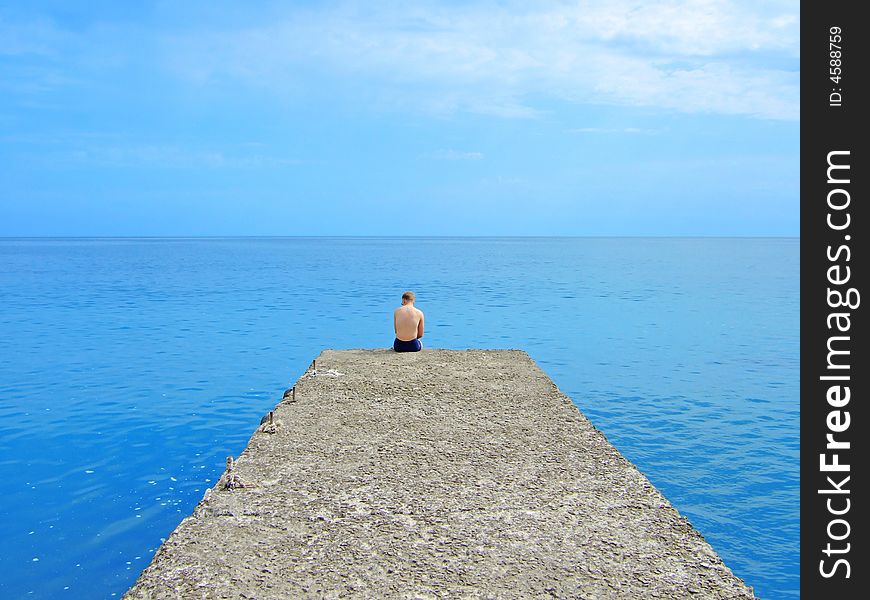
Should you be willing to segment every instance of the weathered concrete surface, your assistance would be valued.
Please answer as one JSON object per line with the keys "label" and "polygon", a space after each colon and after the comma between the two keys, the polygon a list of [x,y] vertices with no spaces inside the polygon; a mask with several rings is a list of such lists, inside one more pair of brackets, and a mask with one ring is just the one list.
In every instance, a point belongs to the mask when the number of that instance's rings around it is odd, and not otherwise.
{"label": "weathered concrete surface", "polygon": [[722,562],[701,536],[589,422],[523,351],[430,351],[401,355],[385,350],[325,351],[316,359],[316,377],[310,370],[298,381],[296,402],[280,402],[274,416],[283,423],[274,434],[256,432],[236,464],[235,473],[258,488],[227,490],[214,488],[162,546],[125,598],[665,598],[753,598],[752,593]]}

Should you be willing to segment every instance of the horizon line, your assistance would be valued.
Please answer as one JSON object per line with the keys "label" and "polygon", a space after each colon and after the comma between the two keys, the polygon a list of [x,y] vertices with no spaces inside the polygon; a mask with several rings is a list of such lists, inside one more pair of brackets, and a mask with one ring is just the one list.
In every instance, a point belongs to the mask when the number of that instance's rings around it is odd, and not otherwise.
{"label": "horizon line", "polygon": [[635,235],[625,234],[530,235],[521,235],[512,234],[456,235],[445,234],[437,235],[389,235],[371,234],[367,235],[351,234],[322,234],[320,235],[44,235],[30,236],[0,235],[0,240],[90,239],[96,240],[103,239],[111,240],[132,239],[298,239],[333,239],[337,238],[368,239],[423,239],[446,238],[473,239],[487,238],[492,239],[515,238],[542,239],[597,238],[720,238],[743,239],[749,238],[768,239],[800,239],[800,234],[639,234]]}

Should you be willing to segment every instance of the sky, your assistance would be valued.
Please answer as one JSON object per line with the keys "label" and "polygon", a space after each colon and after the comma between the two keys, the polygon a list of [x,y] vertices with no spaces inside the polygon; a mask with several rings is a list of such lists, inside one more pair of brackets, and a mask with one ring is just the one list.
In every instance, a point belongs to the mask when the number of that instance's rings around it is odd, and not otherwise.
{"label": "sky", "polygon": [[795,236],[799,234],[799,1],[719,0],[539,2],[226,2],[0,1],[0,236],[447,235],[698,235]]}

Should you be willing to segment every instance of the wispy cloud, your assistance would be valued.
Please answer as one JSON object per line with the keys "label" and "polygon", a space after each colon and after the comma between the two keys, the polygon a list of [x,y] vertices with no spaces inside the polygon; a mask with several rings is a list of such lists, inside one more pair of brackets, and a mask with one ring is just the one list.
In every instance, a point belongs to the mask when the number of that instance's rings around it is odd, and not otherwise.
{"label": "wispy cloud", "polygon": [[21,154],[32,156],[31,160],[58,167],[144,168],[173,169],[253,169],[287,167],[308,164],[312,161],[283,156],[270,150],[265,144],[254,142],[215,146],[166,142],[144,142],[125,139],[123,135],[97,132],[64,130],[49,134],[0,135],[0,145],[14,145]]}
{"label": "wispy cloud", "polygon": [[447,149],[449,150],[440,150],[427,154],[426,157],[438,160],[479,160],[484,158],[484,155],[480,152],[457,151],[459,150]]}
{"label": "wispy cloud", "polygon": [[57,55],[61,48],[70,42],[73,37],[44,19],[34,19],[21,22],[13,22],[5,18],[0,13],[0,56],[24,56],[28,55],[47,56]]}
{"label": "wispy cloud", "polygon": [[342,4],[336,7],[294,13],[265,26],[195,32],[167,39],[172,68],[187,79],[204,84],[229,79],[267,88],[299,89],[307,68],[329,70],[380,91],[379,101],[435,112],[476,112],[508,117],[535,117],[542,111],[533,98],[550,97],[571,102],[659,107],[677,111],[740,114],[764,118],[791,119],[798,118],[798,65],[799,5],[795,2],[754,3],[732,0],[673,0],[660,2],[611,0],[579,3],[503,4],[479,3],[471,6]]}
{"label": "wispy cloud", "polygon": [[246,153],[214,148],[194,148],[178,145],[145,144],[143,145],[119,145],[95,146],[71,150],[65,154],[68,162],[103,167],[188,169],[224,169],[228,168],[247,169],[282,167],[304,164],[302,160],[256,153]]}
{"label": "wispy cloud", "polygon": [[[206,25],[172,22],[172,26],[133,30],[129,23],[67,31],[47,20],[14,23],[0,15],[0,54],[12,58],[11,68],[0,65],[0,88],[15,93],[37,95],[75,82],[82,71],[107,69],[101,61],[128,60],[196,86],[219,85],[277,97],[307,97],[330,86],[359,103],[378,108],[445,115],[469,113],[508,118],[537,118],[549,114],[551,102],[646,107],[678,112],[731,114],[770,119],[797,119],[799,115],[799,3],[794,0],[774,0],[762,3],[746,0],[590,0],[586,2],[493,2],[486,0],[461,5],[432,2],[345,2],[271,8],[262,19],[221,17],[230,10],[212,11]],[[23,56],[42,63],[14,63]]]}
{"label": "wispy cloud", "polygon": [[635,134],[652,135],[661,133],[663,130],[630,127],[616,128],[594,127],[583,127],[566,130],[570,133],[583,134]]}

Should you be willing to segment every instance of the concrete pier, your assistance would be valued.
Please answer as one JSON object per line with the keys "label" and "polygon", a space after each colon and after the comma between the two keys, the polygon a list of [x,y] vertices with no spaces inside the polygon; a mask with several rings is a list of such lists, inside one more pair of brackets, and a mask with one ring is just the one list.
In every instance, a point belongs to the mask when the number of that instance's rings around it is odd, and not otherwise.
{"label": "concrete pier", "polygon": [[753,598],[752,590],[733,574],[701,536],[629,461],[622,457],[524,352],[512,350],[427,351],[402,355],[386,350],[324,351],[305,375],[275,408],[272,421],[261,424],[232,468],[162,545],[125,598],[615,598]]}

